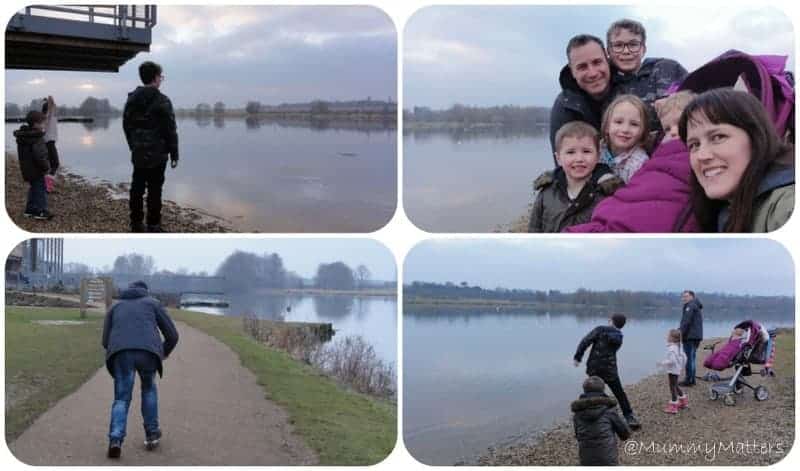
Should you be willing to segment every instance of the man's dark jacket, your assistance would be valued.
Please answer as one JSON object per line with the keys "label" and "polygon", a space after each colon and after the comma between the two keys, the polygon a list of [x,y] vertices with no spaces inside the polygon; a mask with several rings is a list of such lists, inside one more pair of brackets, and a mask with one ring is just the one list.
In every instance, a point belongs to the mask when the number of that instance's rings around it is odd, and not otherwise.
{"label": "man's dark jacket", "polygon": [[695,340],[699,341],[703,339],[703,331],[702,304],[695,298],[684,305],[680,325],[680,329],[683,340]]}
{"label": "man's dark jacket", "polygon": [[22,176],[26,182],[31,182],[42,177],[50,171],[50,169],[47,146],[43,139],[44,131],[31,127],[26,124],[22,126],[12,134],[16,137],[19,164]]}
{"label": "man's dark jacket", "polygon": [[[102,340],[102,344],[106,351],[106,365],[109,372],[113,377],[113,366],[112,357],[117,353],[123,350],[146,350],[158,356],[158,374],[163,375],[162,360],[167,358],[177,344],[179,336],[173,322],[159,301],[149,296],[147,289],[139,287],[132,287],[121,292],[120,301],[110,309],[105,318]],[[164,335],[163,343],[159,331]]]}
{"label": "man's dark jacket", "polygon": [[605,380],[608,378],[617,378],[618,374],[616,354],[623,342],[623,335],[621,330],[609,325],[596,327],[582,339],[577,348],[574,358],[574,360],[580,362],[586,349],[590,346],[592,347],[586,364],[586,373],[590,376],[599,376]]}
{"label": "man's dark jacket", "polygon": [[627,424],[616,411],[616,400],[607,396],[602,392],[583,394],[571,404],[575,434],[579,449],[580,465],[587,466],[609,466],[618,465],[618,443],[617,436],[623,440],[628,439],[631,433]]}
{"label": "man's dark jacket", "polygon": [[568,65],[560,71],[559,82],[562,90],[556,98],[551,109],[550,118],[550,138],[551,148],[555,153],[555,136],[558,130],[565,124],[572,121],[581,121],[589,124],[599,131],[601,127],[602,113],[606,106],[615,95],[615,91],[612,79],[616,73],[615,69],[610,65],[610,84],[611,90],[603,101],[596,100],[579,87]]}
{"label": "man's dark jacket", "polygon": [[173,108],[169,98],[160,92],[156,87],[148,86],[139,86],[133,91],[129,93],[123,112],[123,128],[127,142],[132,153],[132,162],[135,168],[155,168],[166,163],[168,159],[179,160],[177,128]]}

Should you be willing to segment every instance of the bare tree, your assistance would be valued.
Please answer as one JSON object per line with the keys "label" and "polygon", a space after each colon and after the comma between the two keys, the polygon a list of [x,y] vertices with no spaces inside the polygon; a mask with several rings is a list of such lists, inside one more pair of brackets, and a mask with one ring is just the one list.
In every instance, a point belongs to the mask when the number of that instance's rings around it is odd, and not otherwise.
{"label": "bare tree", "polygon": [[371,279],[372,275],[369,269],[365,265],[361,264],[357,266],[355,273],[358,287],[363,289],[368,283]]}

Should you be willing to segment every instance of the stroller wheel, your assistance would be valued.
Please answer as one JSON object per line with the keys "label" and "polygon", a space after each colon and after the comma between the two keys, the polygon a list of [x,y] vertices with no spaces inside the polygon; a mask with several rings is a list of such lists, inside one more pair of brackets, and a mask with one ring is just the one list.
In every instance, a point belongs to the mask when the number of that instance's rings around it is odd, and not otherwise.
{"label": "stroller wheel", "polygon": [[719,399],[719,394],[716,390],[712,389],[710,391],[710,399],[714,401],[718,399]]}
{"label": "stroller wheel", "polygon": [[730,393],[725,395],[723,400],[725,405],[730,406],[735,406],[736,402],[736,399],[734,395]]}
{"label": "stroller wheel", "polygon": [[738,383],[736,383],[734,389],[734,393],[738,395],[743,394],[745,388]]}
{"label": "stroller wheel", "polygon": [[754,396],[757,401],[763,401],[768,399],[769,395],[768,390],[763,386],[757,386],[754,391]]}

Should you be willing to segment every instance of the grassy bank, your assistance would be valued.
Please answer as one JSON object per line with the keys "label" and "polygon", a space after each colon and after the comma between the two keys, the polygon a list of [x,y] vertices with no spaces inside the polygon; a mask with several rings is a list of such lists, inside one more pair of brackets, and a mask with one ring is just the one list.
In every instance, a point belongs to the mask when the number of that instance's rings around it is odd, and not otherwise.
{"label": "grassy bank", "polygon": [[11,442],[18,436],[39,416],[63,397],[78,389],[103,363],[104,356],[101,341],[103,319],[101,315],[89,313],[85,323],[77,325],[44,325],[33,321],[56,320],[81,321],[78,309],[52,308],[34,308],[6,306],[5,321],[6,359],[6,441]]}
{"label": "grassy bank", "polygon": [[396,443],[397,421],[396,405],[347,391],[332,381],[281,352],[269,349],[249,337],[243,330],[241,318],[208,315],[186,311],[170,310],[173,317],[205,332],[223,342],[238,354],[244,366],[253,372],[267,392],[268,398],[283,406],[289,413],[295,429],[316,452],[322,465],[370,465],[380,462],[391,452]]}

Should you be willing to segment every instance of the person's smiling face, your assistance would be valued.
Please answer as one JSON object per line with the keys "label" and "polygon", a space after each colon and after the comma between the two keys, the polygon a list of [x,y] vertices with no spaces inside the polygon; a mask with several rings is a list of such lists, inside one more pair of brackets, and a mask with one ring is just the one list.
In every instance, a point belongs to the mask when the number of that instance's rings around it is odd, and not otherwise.
{"label": "person's smiling face", "polygon": [[635,34],[624,28],[617,28],[611,35],[611,40],[608,45],[609,51],[609,56],[612,61],[619,70],[626,73],[635,72],[640,68],[646,49],[641,35]]}
{"label": "person's smiling face", "polygon": [[687,127],[687,136],[686,143],[689,150],[691,167],[699,183],[705,191],[707,197],[714,200],[729,200],[737,188],[750,162],[752,150],[749,135],[742,129],[725,123],[715,124],[711,122],[703,115],[695,115],[690,118]]}
{"label": "person's smiling face", "polygon": [[642,118],[638,108],[629,102],[623,101],[616,105],[609,116],[608,133],[609,146],[614,154],[618,154],[629,150],[633,148],[641,141],[644,130]]}
{"label": "person's smiling face", "polygon": [[597,164],[599,159],[598,152],[595,141],[592,137],[587,136],[581,137],[573,137],[569,136],[563,138],[559,150],[556,155],[557,160],[563,169],[569,180],[575,182],[588,180]]}
{"label": "person's smiling face", "polygon": [[579,87],[594,98],[600,100],[608,93],[610,86],[610,71],[608,61],[602,46],[594,41],[591,41],[583,45],[572,48],[569,53],[569,64],[570,70]]}

